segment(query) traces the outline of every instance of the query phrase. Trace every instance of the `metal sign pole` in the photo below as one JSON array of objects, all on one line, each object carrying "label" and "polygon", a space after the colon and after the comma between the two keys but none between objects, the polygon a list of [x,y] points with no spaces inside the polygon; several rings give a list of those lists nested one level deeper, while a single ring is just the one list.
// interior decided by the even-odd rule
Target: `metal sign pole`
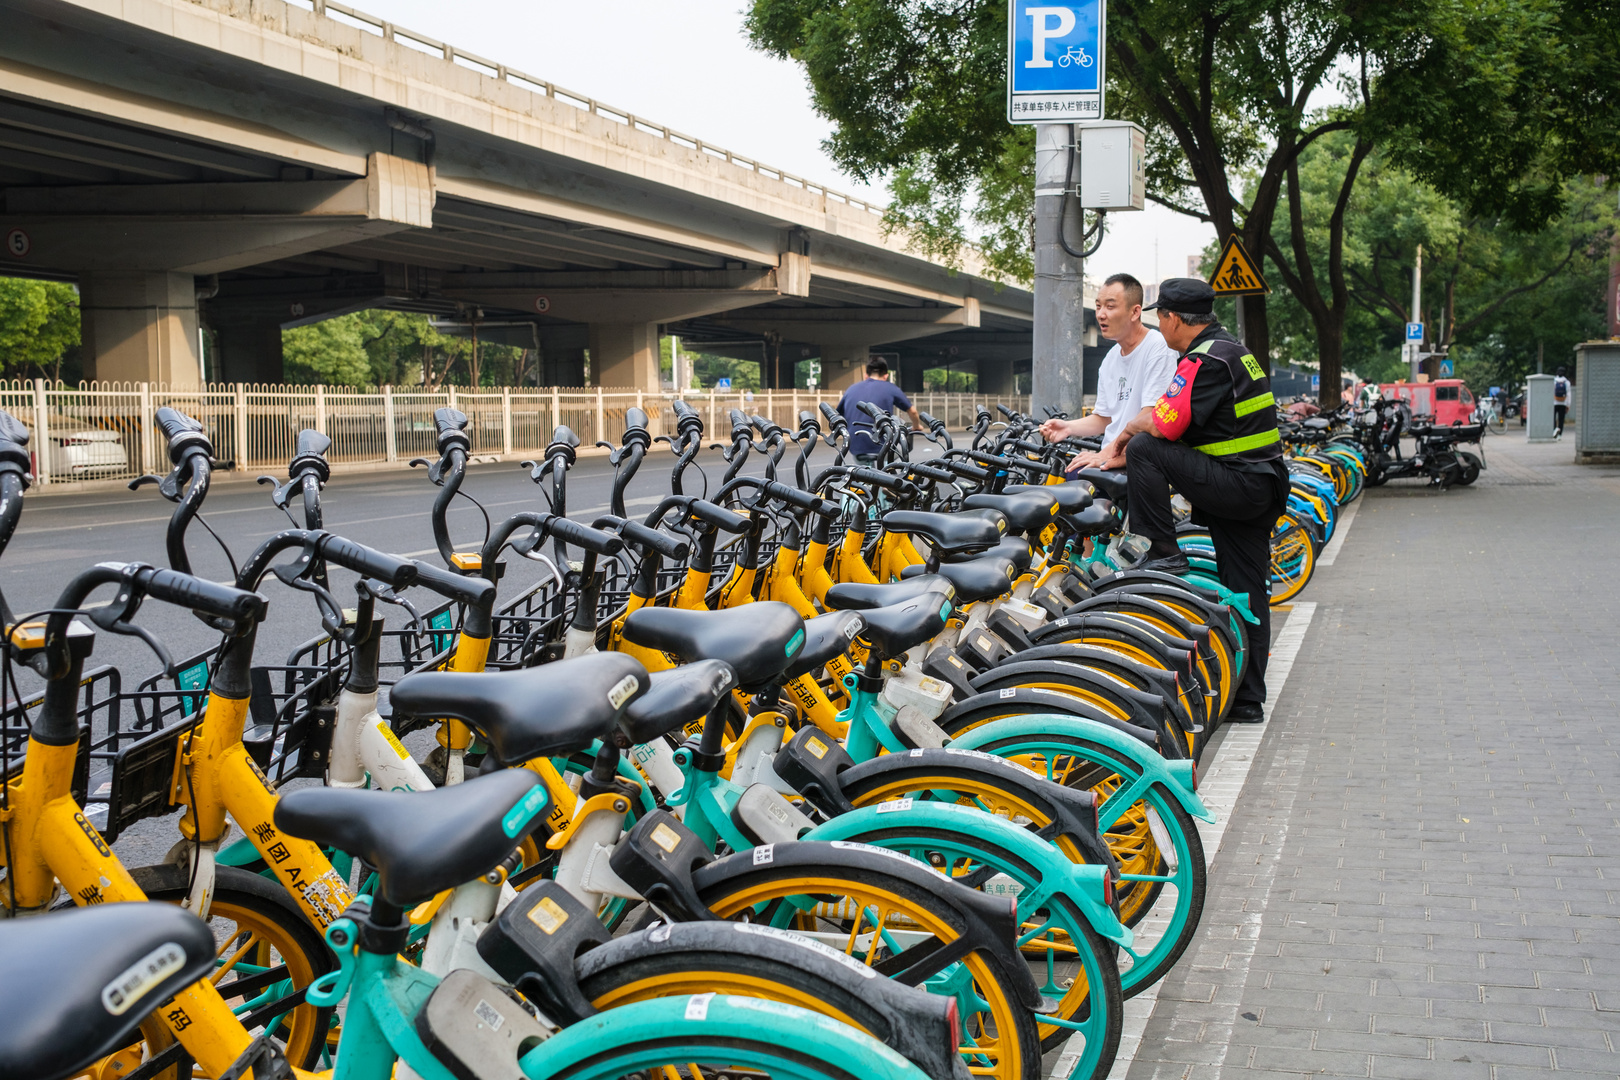
[{"label": "metal sign pole", "polygon": [[1085,306],[1083,291],[1083,261],[1069,255],[1062,246],[1064,187],[1074,131],[1070,124],[1049,124],[1036,127],[1035,269],[1034,328],[1031,408],[1038,417],[1046,406],[1075,417],[1080,415],[1083,391],[1083,341]]}]

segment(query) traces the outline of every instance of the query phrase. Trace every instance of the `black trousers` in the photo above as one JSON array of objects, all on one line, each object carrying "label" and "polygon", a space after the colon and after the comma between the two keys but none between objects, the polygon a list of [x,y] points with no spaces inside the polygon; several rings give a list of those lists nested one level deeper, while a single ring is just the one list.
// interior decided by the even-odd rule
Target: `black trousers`
[{"label": "black trousers", "polygon": [[1126,452],[1130,529],[1152,541],[1154,556],[1174,554],[1176,547],[1171,488],[1193,504],[1195,520],[1208,528],[1215,547],[1222,584],[1230,591],[1246,595],[1259,625],[1244,623],[1248,636],[1248,665],[1233,704],[1264,704],[1266,693],[1264,678],[1270,643],[1270,536],[1282,508],[1280,483],[1274,475],[1237,470],[1184,444],[1140,433],[1129,442]]}]

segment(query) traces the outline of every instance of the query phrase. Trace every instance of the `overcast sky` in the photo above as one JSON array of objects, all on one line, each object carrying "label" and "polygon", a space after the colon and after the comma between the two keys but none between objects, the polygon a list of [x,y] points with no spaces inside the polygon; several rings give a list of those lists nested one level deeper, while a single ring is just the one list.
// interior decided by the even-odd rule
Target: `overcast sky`
[{"label": "overcast sky", "polygon": [[[352,0],[357,8],[738,153],[840,190],[886,202],[884,190],[866,188],[836,168],[820,146],[831,126],[813,111],[804,75],[798,67],[749,49],[743,30],[742,0],[465,0],[452,5],[426,0]],[[1214,240],[1213,228],[1150,204],[1146,212],[1113,214],[1109,235],[1087,266],[1087,276],[1098,279],[1121,269],[1146,280],[1186,274],[1187,258]]]}]

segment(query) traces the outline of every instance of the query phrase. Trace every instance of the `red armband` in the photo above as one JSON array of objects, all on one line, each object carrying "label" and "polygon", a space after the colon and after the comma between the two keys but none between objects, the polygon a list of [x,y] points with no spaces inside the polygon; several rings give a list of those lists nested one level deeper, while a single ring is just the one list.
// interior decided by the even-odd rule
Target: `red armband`
[{"label": "red armband", "polygon": [[1186,430],[1192,420],[1191,403],[1191,387],[1202,364],[1202,360],[1184,356],[1164,394],[1155,405],[1153,415],[1154,426],[1163,438],[1177,440]]}]

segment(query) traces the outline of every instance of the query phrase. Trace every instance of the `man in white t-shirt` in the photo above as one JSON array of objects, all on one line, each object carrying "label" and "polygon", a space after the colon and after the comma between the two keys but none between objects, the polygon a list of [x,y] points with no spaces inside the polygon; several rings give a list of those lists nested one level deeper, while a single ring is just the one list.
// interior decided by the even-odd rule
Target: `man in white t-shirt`
[{"label": "man in white t-shirt", "polygon": [[1119,273],[1108,277],[1096,296],[1096,314],[1101,334],[1115,343],[1100,365],[1095,408],[1089,416],[1071,420],[1050,419],[1042,425],[1040,434],[1051,443],[1070,437],[1102,436],[1103,452],[1081,452],[1072,459],[1066,470],[1072,473],[1083,467],[1117,468],[1126,464],[1123,453],[1109,458],[1107,451],[1128,423],[1143,412],[1150,411],[1168,387],[1179,358],[1156,329],[1146,328],[1142,322],[1143,285],[1130,274]]}]

